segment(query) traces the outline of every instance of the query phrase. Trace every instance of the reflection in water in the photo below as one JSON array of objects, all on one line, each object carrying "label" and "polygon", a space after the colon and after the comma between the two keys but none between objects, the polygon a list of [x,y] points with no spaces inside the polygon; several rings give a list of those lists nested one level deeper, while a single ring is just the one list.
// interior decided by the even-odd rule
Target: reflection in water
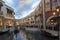
[{"label": "reflection in water", "polygon": [[[43,35],[42,36],[40,32],[33,32],[24,30],[20,30],[19,34],[18,32],[17,34],[18,35],[16,35],[12,33],[7,33],[0,35],[0,40],[58,40],[58,39],[50,37],[48,37]],[[12,34],[13,34],[13,35],[12,36]]]},{"label": "reflection in water", "polygon": [[28,34],[28,36],[29,40],[35,40],[34,36],[30,34]]},{"label": "reflection in water", "polygon": [[49,37],[44,35],[40,35],[42,34],[38,31],[37,32],[25,31],[27,36],[27,39],[30,40],[58,40],[60,39]]},{"label": "reflection in water", "polygon": [[33,32],[24,30],[20,30],[20,32],[16,35],[20,37],[16,37],[18,38],[18,40],[20,39],[21,40],[21,37],[24,38],[22,40],[58,40],[58,39],[47,37],[43,35],[42,36],[40,32]]},{"label": "reflection in water", "polygon": [[22,32],[24,31],[20,31],[20,32],[15,35],[14,34],[13,40],[27,40],[27,39],[24,33]]},{"label": "reflection in water", "polygon": [[4,33],[0,34],[0,40],[13,40],[13,38],[12,33]]}]

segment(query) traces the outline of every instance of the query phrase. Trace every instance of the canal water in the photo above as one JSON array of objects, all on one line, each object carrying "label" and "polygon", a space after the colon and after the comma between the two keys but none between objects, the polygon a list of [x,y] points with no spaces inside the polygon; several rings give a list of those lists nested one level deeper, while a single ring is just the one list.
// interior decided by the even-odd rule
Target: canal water
[{"label": "canal water", "polygon": [[54,38],[43,35],[40,35],[42,34],[38,31],[34,32],[32,31],[20,30],[20,31],[17,35],[17,40],[60,40],[58,38]]},{"label": "canal water", "polygon": [[43,35],[42,36],[40,32],[33,32],[24,30],[20,30],[20,32],[16,34],[13,33],[13,36],[11,32],[10,34],[8,33],[7,33],[0,35],[0,40],[60,40],[56,38],[48,37]]}]

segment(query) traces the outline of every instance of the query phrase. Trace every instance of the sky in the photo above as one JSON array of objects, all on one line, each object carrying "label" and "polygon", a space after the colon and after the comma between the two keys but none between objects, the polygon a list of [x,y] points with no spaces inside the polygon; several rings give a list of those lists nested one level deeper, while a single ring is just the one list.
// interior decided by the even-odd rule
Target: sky
[{"label": "sky", "polygon": [[37,7],[40,2],[40,0],[2,0],[6,3],[5,4],[13,8],[15,13],[15,15],[14,15],[16,19],[20,19],[25,17],[32,13]]}]

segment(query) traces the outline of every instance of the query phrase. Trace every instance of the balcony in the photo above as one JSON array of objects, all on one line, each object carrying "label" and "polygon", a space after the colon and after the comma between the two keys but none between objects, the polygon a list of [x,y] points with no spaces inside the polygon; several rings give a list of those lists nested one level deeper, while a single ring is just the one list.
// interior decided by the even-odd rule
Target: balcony
[{"label": "balcony", "polygon": [[7,12],[6,18],[13,19],[14,19],[14,15],[12,15],[8,13]]},{"label": "balcony", "polygon": [[3,15],[3,13],[4,12],[0,11],[0,15]]}]

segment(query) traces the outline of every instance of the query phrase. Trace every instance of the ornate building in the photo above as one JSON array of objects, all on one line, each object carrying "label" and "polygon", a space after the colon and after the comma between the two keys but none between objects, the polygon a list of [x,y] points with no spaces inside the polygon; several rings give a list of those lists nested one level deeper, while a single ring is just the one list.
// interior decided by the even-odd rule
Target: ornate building
[{"label": "ornate building", "polygon": [[14,25],[14,9],[5,4],[6,3],[1,0],[0,1],[0,30],[5,31],[9,29],[9,28],[12,29],[13,29]]}]

